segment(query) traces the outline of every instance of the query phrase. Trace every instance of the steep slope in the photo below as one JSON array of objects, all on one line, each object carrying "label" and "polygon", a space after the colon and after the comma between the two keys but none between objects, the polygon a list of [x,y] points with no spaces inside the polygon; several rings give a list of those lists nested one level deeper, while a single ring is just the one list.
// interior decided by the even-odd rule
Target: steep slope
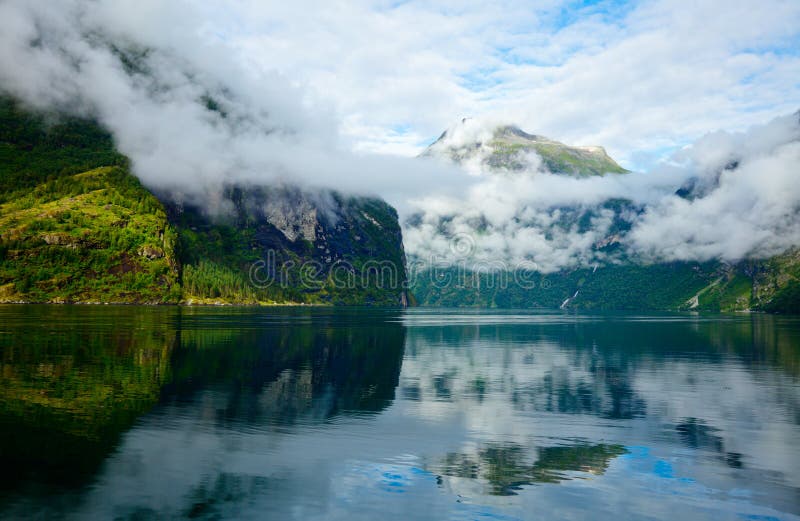
[{"label": "steep slope", "polygon": [[443,133],[438,140],[428,147],[422,155],[426,157],[443,157],[460,164],[476,160],[491,169],[501,169],[519,171],[531,166],[531,162],[540,159],[543,168],[552,173],[581,177],[628,172],[608,156],[603,147],[595,146],[581,147],[569,146],[542,136],[527,133],[514,126],[502,126],[496,128],[486,140],[465,142],[455,135],[460,129],[452,129]]},{"label": "steep slope", "polygon": [[295,188],[273,188],[232,186],[226,189],[222,198],[232,210],[225,216],[209,216],[196,206],[166,203],[171,220],[179,230],[183,263],[183,300],[187,302],[282,302],[354,305],[406,305],[405,284],[406,274],[401,231],[395,210],[381,199],[349,196],[335,192],[304,192]]},{"label": "steep slope", "polygon": [[800,313],[800,250],[794,249],[783,254],[762,260],[747,260],[731,265],[718,263],[716,276],[680,307],[690,309],[703,309],[739,311],[748,310],[755,310],[780,313]]},{"label": "steep slope", "polygon": [[0,97],[0,196],[0,302],[216,303],[223,304],[293,303],[406,305],[405,260],[396,210],[378,198],[348,196],[331,191],[304,192],[292,187],[228,186],[216,194],[217,212],[183,203],[172,194],[152,194],[129,172],[127,159],[115,150],[111,136],[89,119],[36,114],[9,99]]},{"label": "steep slope", "polygon": [[38,113],[25,108],[13,99],[0,93],[0,200],[5,201],[15,191],[25,188],[32,188],[41,183],[61,176],[75,174],[103,166],[127,166],[128,160],[115,149],[111,135],[91,120],[72,117],[60,117]]},{"label": "steep slope", "polygon": [[0,233],[0,302],[71,302],[160,303],[177,301],[180,294],[178,283],[178,262],[175,251],[176,236],[159,201],[128,173],[126,159],[114,150],[111,137],[91,121],[75,118],[62,118],[51,123],[42,115],[26,111],[11,100],[3,97],[0,101]]},{"label": "steep slope", "polygon": [[9,202],[0,205],[0,302],[105,302],[124,303],[137,302],[162,303],[175,301],[178,295],[178,267],[175,252],[176,234],[167,222],[166,215],[158,201],[121,167],[104,167],[46,182],[32,189],[15,192]]}]

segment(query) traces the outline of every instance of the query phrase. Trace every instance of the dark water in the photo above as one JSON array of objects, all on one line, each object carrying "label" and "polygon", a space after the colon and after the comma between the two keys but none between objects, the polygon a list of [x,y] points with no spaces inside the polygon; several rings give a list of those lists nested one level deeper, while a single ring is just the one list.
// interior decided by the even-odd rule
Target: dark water
[{"label": "dark water", "polygon": [[503,312],[294,309],[199,309],[110,307],[0,306],[0,518],[5,519],[538,519],[800,519],[800,319],[758,315],[582,315]]}]

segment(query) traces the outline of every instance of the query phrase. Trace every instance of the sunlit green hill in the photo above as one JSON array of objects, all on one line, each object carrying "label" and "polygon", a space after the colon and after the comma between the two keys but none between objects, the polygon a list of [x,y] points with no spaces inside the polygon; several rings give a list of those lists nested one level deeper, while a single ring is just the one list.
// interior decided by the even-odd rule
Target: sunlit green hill
[{"label": "sunlit green hill", "polygon": [[[267,304],[285,303],[405,305],[405,260],[396,210],[378,198],[345,196],[332,191],[313,195],[288,187],[229,185],[220,188],[219,197],[233,212],[214,213],[201,205],[178,203],[169,192],[155,196],[131,174],[127,159],[115,150],[112,137],[92,120],[33,112],[5,96],[0,99],[0,302]],[[253,267],[264,264],[253,284]],[[382,271],[387,266],[394,268],[391,275]]]}]

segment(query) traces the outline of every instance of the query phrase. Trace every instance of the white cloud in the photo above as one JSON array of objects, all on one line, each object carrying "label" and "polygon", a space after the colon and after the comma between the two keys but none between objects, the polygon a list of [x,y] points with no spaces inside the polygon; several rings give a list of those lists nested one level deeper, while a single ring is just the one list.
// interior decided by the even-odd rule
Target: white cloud
[{"label": "white cloud", "polygon": [[[470,166],[472,177],[436,162],[369,154],[376,151],[415,154],[426,137],[435,138],[447,124],[464,116],[478,116],[452,128],[449,138],[470,142],[499,122],[515,122],[524,129],[576,144],[603,144],[616,158],[655,157],[718,128],[734,130],[795,110],[800,103],[800,3],[771,0],[754,9],[746,2],[656,0],[639,4],[606,3],[572,12],[558,1],[406,2],[396,6],[383,2],[188,2],[85,0],[8,0],[0,4],[0,86],[38,107],[90,112],[112,131],[120,149],[132,158],[135,171],[148,186],[207,198],[225,181],[292,184],[380,194],[404,212],[416,206],[423,209],[420,225],[405,229],[410,253],[438,252],[449,247],[440,225],[444,217],[451,233],[473,233],[478,254],[487,260],[532,258],[547,270],[599,260],[591,247],[610,233],[612,216],[596,207],[608,198],[627,198],[646,211],[641,215],[626,215],[633,228],[624,245],[631,251],[657,258],[729,258],[770,253],[800,242],[798,235],[796,119],[787,118],[746,134],[712,134],[674,157],[681,164],[661,166],[647,173],[580,180],[547,174],[486,176],[479,162]],[[149,51],[139,59],[148,73],[129,75],[106,43]],[[689,202],[673,196],[675,189],[694,177],[704,196]],[[596,212],[589,228],[570,224],[574,214],[590,208]],[[208,111],[202,101],[207,94],[219,101],[227,117]],[[716,178],[721,168],[736,159],[739,167]]]},{"label": "white cloud", "polygon": [[[232,44],[208,37],[209,14],[191,3],[129,2],[66,0],[54,6],[51,2],[36,0],[28,2],[16,1],[0,3],[0,86],[39,108],[57,108],[93,114],[111,130],[121,151],[132,159],[135,173],[150,187],[208,199],[226,181],[266,184],[285,183],[363,193],[379,193],[401,205],[408,193],[416,193],[422,183],[442,189],[454,184],[456,169],[420,164],[403,157],[360,156],[340,145],[334,111],[320,100],[309,99],[308,91],[282,73],[271,70],[248,70]],[[108,41],[123,49],[147,49],[138,59],[144,73],[129,74],[111,50]],[[220,103],[227,118],[208,110],[202,99],[208,94]]]},{"label": "white cloud", "polygon": [[[303,3],[278,6],[256,1],[229,15],[246,29],[229,35],[242,56],[260,70],[277,69],[308,86],[313,97],[330,101],[337,109],[345,137],[357,147],[408,153],[419,152],[420,136],[436,137],[453,119],[493,112],[529,130],[575,144],[604,144],[614,156],[632,166],[633,153],[679,146],[717,128],[741,129],[795,109],[800,103],[800,88],[794,80],[800,73],[800,57],[796,45],[800,36],[800,4],[792,1],[773,0],[754,8],[750,2],[660,0],[619,6],[612,2],[571,12],[564,2],[495,1],[458,3],[410,1],[392,9],[385,2]],[[398,146],[398,135],[385,139],[398,124],[411,129],[403,146]]]},{"label": "white cloud", "polygon": [[[578,178],[544,172],[540,163],[531,163],[525,172],[490,172],[481,160],[490,150],[481,149],[473,164],[484,168],[473,172],[477,179],[460,200],[433,194],[414,201],[418,213],[403,230],[408,253],[424,261],[501,261],[512,267],[520,262],[533,261],[544,272],[616,260],[599,247],[613,238],[625,252],[641,260],[693,260],[761,258],[779,254],[800,242],[800,114],[793,114],[741,133],[715,132],[673,155],[672,162],[662,164],[650,172]],[[448,237],[470,236],[475,243],[468,256],[453,250]],[[477,122],[468,122],[462,132],[453,132],[453,142],[463,145],[455,136],[481,137]],[[608,200],[628,200],[621,210],[603,206]],[[680,197],[676,192],[683,187],[693,187],[690,198]],[[631,229],[614,228],[615,215]]]}]

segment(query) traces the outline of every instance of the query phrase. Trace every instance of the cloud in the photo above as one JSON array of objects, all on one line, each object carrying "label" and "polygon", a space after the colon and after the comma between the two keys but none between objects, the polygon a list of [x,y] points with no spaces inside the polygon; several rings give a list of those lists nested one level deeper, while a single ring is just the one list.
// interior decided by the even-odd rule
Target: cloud
[{"label": "cloud", "polygon": [[[800,102],[800,4],[792,0],[767,0],[754,9],[751,2],[740,0],[651,0],[644,2],[593,2],[586,6],[558,0],[494,0],[482,2],[421,1],[285,2],[254,0],[193,2],[111,1],[45,3],[37,0],[27,9],[50,15],[49,30],[65,19],[71,23],[53,34],[84,26],[118,40],[139,41],[179,56],[195,69],[236,85],[237,93],[256,105],[268,97],[297,89],[292,103],[271,103],[271,111],[290,117],[297,103],[309,107],[318,127],[339,135],[344,149],[415,156],[453,120],[492,113],[526,129],[571,143],[600,144],[628,168],[649,169],[659,158],[717,128],[740,130],[796,109]],[[20,25],[10,17],[3,20],[13,34]]]},{"label": "cloud", "polygon": [[745,133],[731,134],[720,132],[708,135],[676,157],[686,161],[686,169],[697,179],[701,197],[687,200],[671,193],[650,206],[631,231],[630,244],[640,254],[667,260],[681,259],[704,260],[711,258],[734,260],[750,256],[766,257],[780,253],[800,242],[800,113],[779,118],[764,126],[756,127]]},{"label": "cloud", "polygon": [[[718,259],[728,261],[772,256],[800,243],[800,113],[782,117],[740,133],[717,132],[705,136],[650,172],[576,178],[546,171],[541,162],[533,161],[521,172],[508,172],[489,168],[485,161],[491,150],[484,144],[467,164],[477,180],[460,199],[430,195],[413,201],[417,210],[403,231],[409,255],[424,262],[472,262],[500,261],[509,266],[532,261],[543,272],[620,261],[629,257],[647,261],[698,260]],[[494,123],[481,130],[479,121],[467,121],[451,133],[449,144],[461,147],[489,132]],[[451,246],[454,238],[467,236],[473,243],[467,255]],[[604,247],[616,244],[614,251]]]},{"label": "cloud", "polygon": [[[418,153],[453,120],[492,113],[505,120],[513,120],[523,128],[568,142],[603,145],[629,168],[646,169],[666,153],[719,128],[739,130],[794,110],[800,103],[800,87],[794,79],[800,75],[800,4],[791,0],[770,0],[754,9],[751,2],[660,0],[641,2],[600,2],[585,6],[563,1],[498,0],[482,2],[411,1],[400,3],[359,1],[339,4],[244,2],[241,9],[227,9],[233,28],[228,36],[255,69],[278,70],[309,87],[309,96],[331,102],[340,118],[343,139],[362,150]],[[399,124],[408,130],[399,135],[392,132]]]},{"label": "cloud", "polygon": [[275,70],[253,70],[237,58],[235,46],[205,34],[214,27],[209,13],[191,3],[127,2],[65,0],[57,3],[37,0],[3,2],[0,9],[0,87],[38,108],[62,110],[94,116],[113,133],[118,148],[132,159],[135,173],[151,188],[208,202],[224,183],[289,184],[315,188],[333,188],[356,193],[379,193],[400,203],[422,183],[443,189],[458,175],[452,167],[418,165],[411,158],[363,156],[340,145],[336,118],[331,107],[307,99],[306,90]]},{"label": "cloud", "polygon": [[[0,3],[0,87],[36,107],[93,115],[112,132],[120,150],[131,158],[135,173],[152,188],[211,204],[225,182],[302,186],[381,195],[412,218],[404,230],[411,255],[451,255],[449,236],[470,234],[477,260],[533,260],[545,271],[618,259],[604,244],[647,259],[730,259],[775,253],[799,243],[797,213],[797,117],[786,117],[744,133],[711,133],[648,172],[579,179],[544,172],[536,155],[527,157],[528,174],[486,172],[479,158],[461,169],[434,161],[369,153],[377,151],[415,152],[456,117],[477,116],[450,128],[446,139],[461,143],[482,142],[497,124],[512,121],[526,129],[572,143],[605,145],[613,155],[631,158],[638,148],[651,160],[715,128],[736,130],[800,106],[800,52],[800,3],[774,0],[756,10],[745,2],[656,0],[639,4],[604,3],[568,11],[560,1],[406,2],[398,5],[365,1],[342,3],[228,2],[73,0],[10,0]],[[683,186],[692,186],[691,199],[674,195]]]}]

